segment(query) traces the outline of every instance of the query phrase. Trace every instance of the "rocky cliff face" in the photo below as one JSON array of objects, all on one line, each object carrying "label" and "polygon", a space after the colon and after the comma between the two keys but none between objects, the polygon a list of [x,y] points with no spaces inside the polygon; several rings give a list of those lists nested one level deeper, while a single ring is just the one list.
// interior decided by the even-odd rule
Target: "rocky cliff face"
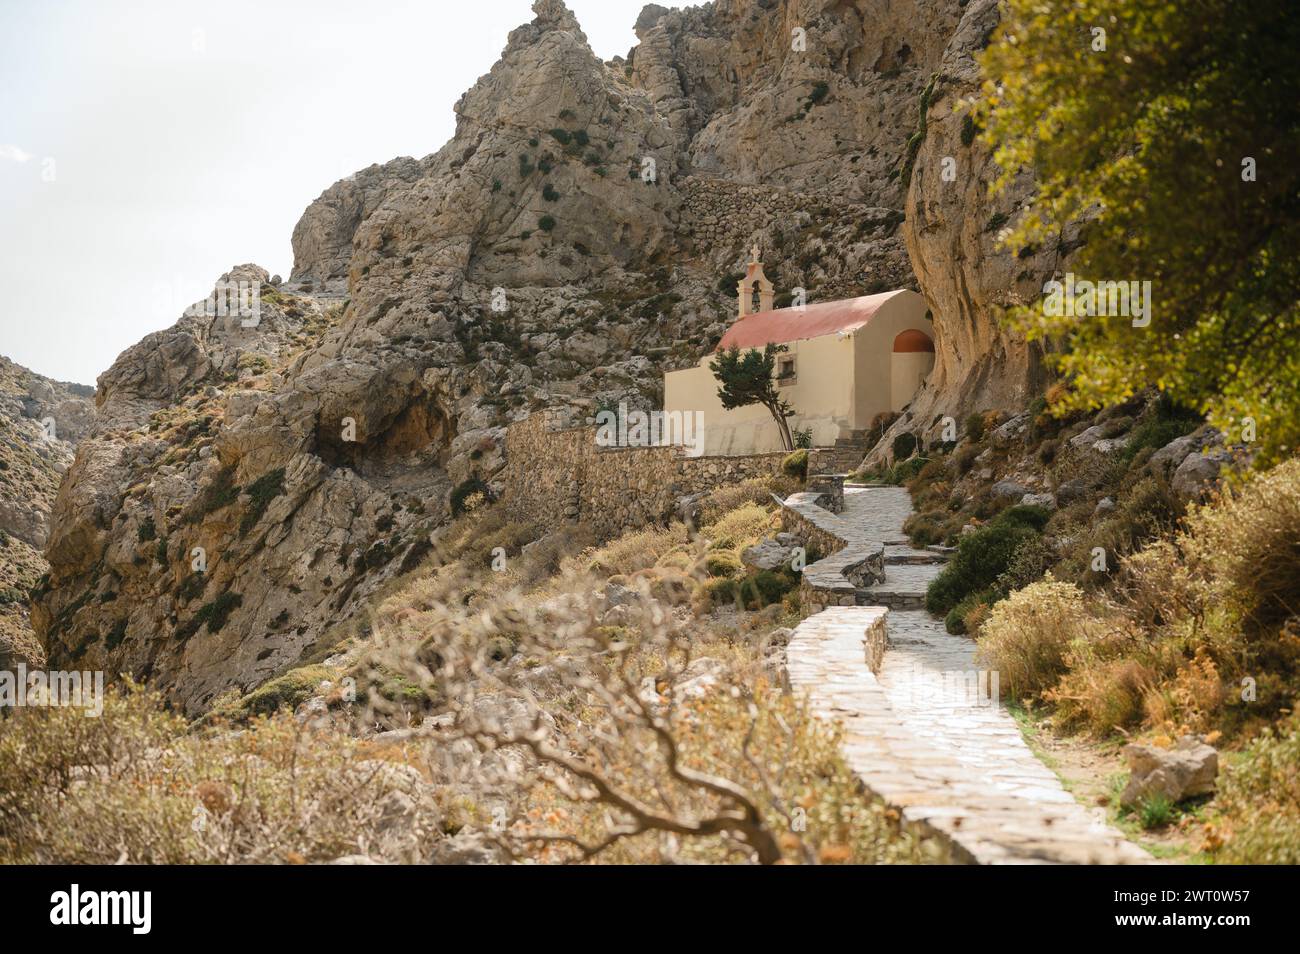
[{"label": "rocky cliff face", "polygon": [[938,418],[948,415],[959,421],[976,410],[1019,409],[1043,389],[1042,352],[995,321],[999,309],[1032,300],[1078,242],[1074,227],[1051,248],[1001,248],[1002,233],[1034,190],[1033,174],[1026,169],[1006,192],[991,198],[988,187],[998,173],[990,152],[977,138],[969,104],[979,98],[980,83],[975,54],[986,46],[999,21],[997,0],[970,0],[945,50],[923,102],[924,122],[910,177],[903,233],[912,267],[935,320],[936,364],[923,390],[914,400],[907,415],[894,427],[936,435]]},{"label": "rocky cliff face", "polygon": [[40,553],[48,537],[51,510],[61,477],[72,463],[75,444],[89,427],[93,417],[92,390],[87,386],[53,381],[0,357],[0,671],[21,660],[34,664],[44,656],[33,635],[28,615],[27,594],[49,568]]},{"label": "rocky cliff face", "polygon": [[[735,278],[749,246],[758,241],[779,292],[801,285],[814,301],[914,283],[903,243],[902,165],[922,92],[973,21],[957,0],[719,3],[682,12],[647,6],[637,23],[639,43],[624,61],[601,62],[560,0],[537,0],[534,21],[513,31],[500,61],[460,99],[455,137],[434,155],[371,167],[325,190],[294,229],[295,265],[289,281],[266,296],[259,327],[209,317],[187,318],[126,351],[98,383],[98,417],[59,493],[49,544],[52,578],[36,599],[34,619],[53,659],[147,675],[193,714],[229,687],[247,689],[297,661],[387,579],[421,558],[456,486],[480,481],[499,491],[503,426],[545,406],[566,409],[577,418],[623,399],[642,407],[659,401],[662,371],[692,363],[717,340],[734,313]],[[921,271],[933,303],[946,302],[947,271],[931,260]],[[933,244],[960,226],[928,210]],[[979,298],[951,328],[979,324]],[[268,280],[254,265],[231,275]],[[937,335],[949,333],[948,318],[935,314]]]}]

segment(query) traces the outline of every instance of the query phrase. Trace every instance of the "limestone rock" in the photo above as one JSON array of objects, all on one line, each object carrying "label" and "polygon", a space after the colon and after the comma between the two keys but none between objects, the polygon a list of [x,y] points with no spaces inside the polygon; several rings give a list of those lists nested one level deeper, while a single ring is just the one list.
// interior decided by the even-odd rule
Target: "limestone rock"
[{"label": "limestone rock", "polygon": [[1052,493],[1025,493],[1018,502],[1022,505],[1040,507],[1050,510],[1056,509],[1057,505],[1057,499]]},{"label": "limestone rock", "polygon": [[1029,493],[1028,489],[1023,485],[1011,480],[1003,480],[993,484],[991,490],[993,497],[1001,499],[1019,499]]},{"label": "limestone rock", "polygon": [[1060,505],[1067,506],[1088,496],[1092,490],[1092,483],[1084,478],[1073,478],[1058,485],[1055,491],[1056,500]]},{"label": "limestone rock", "polygon": [[995,446],[1004,447],[1027,431],[1030,421],[1030,416],[1028,412],[1023,412],[1012,417],[991,432],[991,439]]},{"label": "limestone rock", "polygon": [[[973,0],[963,5],[960,21],[945,46],[929,100],[924,136],[911,169],[903,234],[920,287],[935,320],[936,363],[922,391],[912,400],[911,419],[925,424],[927,440],[937,436],[939,414],[961,419],[965,414],[990,408],[1020,409],[1040,390],[1045,379],[1040,351],[995,320],[995,308],[1032,300],[1059,264],[1056,250],[1002,248],[999,243],[1002,232],[1034,190],[1033,174],[1024,171],[997,199],[989,200],[987,185],[997,171],[991,155],[979,140],[963,141],[968,102],[979,95],[979,72],[975,57],[999,22],[998,0]],[[956,162],[957,180],[946,182],[941,174],[947,157]],[[1062,243],[1068,247],[1078,236],[1068,229]]]},{"label": "limestone rock", "polygon": [[795,555],[795,548],[799,546],[798,540],[793,534],[783,533],[774,538],[767,538],[752,546],[745,548],[740,555],[741,562],[746,566],[758,570],[774,570],[791,564]]},{"label": "limestone rock", "polygon": [[1231,452],[1222,448],[1205,450],[1189,454],[1176,469],[1170,481],[1170,487],[1177,494],[1185,498],[1197,498],[1203,496],[1214,484],[1218,479],[1220,471],[1232,458]]},{"label": "limestone rock", "polygon": [[1206,425],[1189,434],[1176,438],[1154,452],[1148,462],[1151,467],[1161,469],[1167,474],[1172,474],[1189,454],[1221,441],[1221,434],[1216,430]]},{"label": "limestone rock", "polygon": [[1184,736],[1178,740],[1174,748],[1164,749],[1146,745],[1132,744],[1124,746],[1123,753],[1130,767],[1130,778],[1121,796],[1121,804],[1130,807],[1138,805],[1155,795],[1160,795],[1175,803],[1190,797],[1209,793],[1214,790],[1218,771],[1218,752],[1198,737]]},{"label": "limestone rock", "polygon": [[[328,188],[306,209],[293,235],[295,267],[283,285],[257,265],[239,265],[222,278],[263,284],[260,324],[194,312],[127,349],[99,379],[95,413],[49,512],[50,584],[33,600],[33,622],[52,659],[147,678],[187,715],[199,715],[226,689],[249,690],[289,665],[331,627],[356,615],[383,583],[419,560],[448,511],[452,488],[474,481],[499,494],[510,476],[500,442],[503,427],[545,407],[581,420],[603,406],[656,407],[665,371],[706,354],[736,304],[724,281],[758,240],[787,290],[801,285],[828,299],[911,285],[910,252],[934,312],[939,362],[927,406],[1024,395],[1033,360],[989,315],[1008,289],[1041,285],[1040,260],[994,251],[977,174],[945,192],[934,170],[948,151],[984,175],[989,157],[959,145],[961,116],[949,114],[958,95],[974,89],[973,53],[997,19],[992,0],[920,0],[904,5],[726,1],[687,10],[648,9],[638,20],[639,44],[622,64],[595,57],[577,21],[559,0],[537,0],[534,20],[513,31],[498,63],[457,101],[454,137],[430,156],[376,164]],[[902,160],[921,93],[933,72],[943,75],[906,198],[890,173]],[[792,27],[808,32],[807,52],[791,56]],[[568,519],[584,519],[579,500],[564,500]],[[207,554],[205,572],[190,570],[195,547]]]}]

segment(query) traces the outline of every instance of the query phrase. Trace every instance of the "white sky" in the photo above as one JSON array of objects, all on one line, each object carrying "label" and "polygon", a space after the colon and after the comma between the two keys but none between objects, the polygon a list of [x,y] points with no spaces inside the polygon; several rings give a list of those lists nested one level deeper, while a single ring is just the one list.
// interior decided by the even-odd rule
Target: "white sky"
[{"label": "white sky", "polygon": [[[149,332],[169,326],[232,265],[251,261],[287,277],[292,263],[290,233],[305,207],[333,182],[374,162],[435,152],[454,132],[453,104],[499,58],[510,30],[533,19],[530,0],[349,0],[206,0],[0,0],[0,353],[48,377],[90,384],[126,348]],[[636,43],[632,27],[645,0],[568,0],[598,56],[624,55]]]}]

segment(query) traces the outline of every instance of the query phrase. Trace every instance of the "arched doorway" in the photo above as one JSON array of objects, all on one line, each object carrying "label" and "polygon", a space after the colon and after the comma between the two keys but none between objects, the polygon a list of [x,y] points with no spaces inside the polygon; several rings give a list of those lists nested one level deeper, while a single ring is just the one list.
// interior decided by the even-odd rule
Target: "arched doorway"
[{"label": "arched doorway", "polygon": [[890,388],[892,410],[899,411],[908,404],[933,367],[935,359],[935,351],[933,341],[927,333],[912,327],[901,332],[893,340],[890,368],[891,381]]}]

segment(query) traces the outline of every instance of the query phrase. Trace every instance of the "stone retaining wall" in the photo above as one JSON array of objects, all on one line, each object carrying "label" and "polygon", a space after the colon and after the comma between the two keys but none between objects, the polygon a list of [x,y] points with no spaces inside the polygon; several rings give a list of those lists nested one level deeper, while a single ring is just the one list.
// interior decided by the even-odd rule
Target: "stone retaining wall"
[{"label": "stone retaining wall", "polygon": [[[823,557],[803,569],[800,585],[801,614],[808,616],[821,612],[828,607],[858,605],[860,589],[885,579],[884,544],[871,533],[860,528],[855,521],[825,509],[817,503],[825,495],[807,491],[790,495],[784,502],[782,510],[782,529],[797,534],[809,546],[815,547]],[[853,499],[850,505],[854,511],[863,505],[861,501]]]},{"label": "stone retaining wall", "polygon": [[505,485],[499,505],[514,518],[553,527],[581,522],[603,537],[650,525],[663,525],[675,516],[679,498],[760,476],[778,475],[785,453],[727,457],[686,457],[680,447],[615,448],[597,446],[595,426],[565,426],[541,412],[508,427],[503,443],[507,466],[497,477]]}]

